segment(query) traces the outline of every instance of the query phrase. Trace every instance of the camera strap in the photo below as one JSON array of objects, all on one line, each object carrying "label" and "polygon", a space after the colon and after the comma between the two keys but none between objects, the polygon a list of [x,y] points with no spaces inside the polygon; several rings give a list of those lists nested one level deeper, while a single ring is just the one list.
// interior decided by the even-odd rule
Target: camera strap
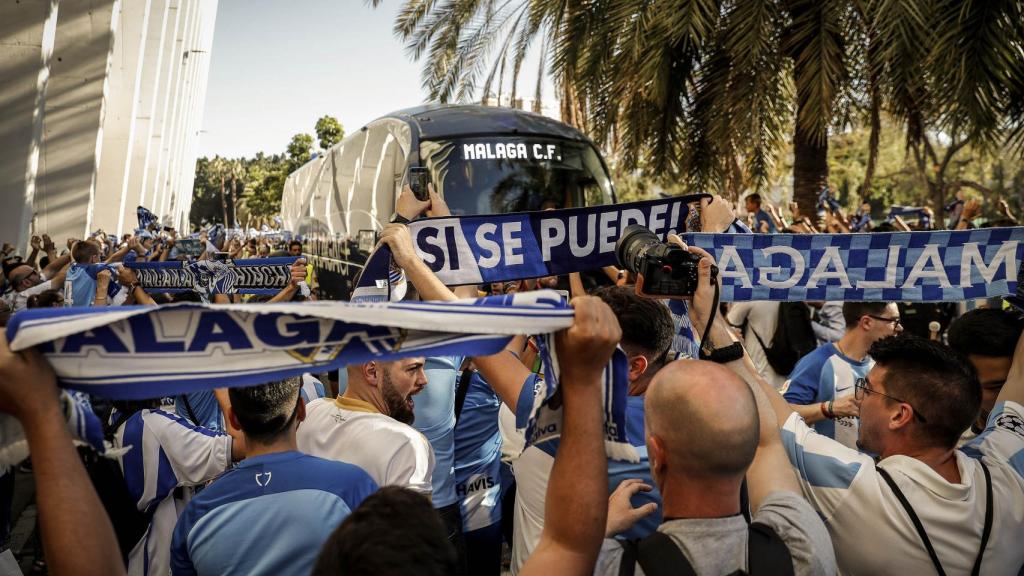
[{"label": "camera strap", "polygon": [[713,325],[716,316],[720,305],[720,284],[715,280],[714,285],[715,292],[712,309],[705,327],[700,336],[701,343],[700,348],[700,355],[708,358],[713,350],[711,340],[709,336],[710,330]]}]

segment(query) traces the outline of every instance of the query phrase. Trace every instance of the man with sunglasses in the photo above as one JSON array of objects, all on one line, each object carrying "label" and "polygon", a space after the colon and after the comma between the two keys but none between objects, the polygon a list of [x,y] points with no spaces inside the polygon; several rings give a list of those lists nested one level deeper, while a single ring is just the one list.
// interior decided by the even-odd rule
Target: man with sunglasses
[{"label": "man with sunglasses", "polygon": [[10,270],[7,276],[8,281],[15,292],[12,304],[15,311],[19,311],[27,307],[28,297],[52,289],[62,290],[65,278],[71,263],[71,252],[51,261],[41,272],[27,264],[19,265]]},{"label": "man with sunglasses", "polygon": [[259,386],[231,388],[229,394],[231,404],[227,416],[232,426],[243,431],[247,456],[236,468],[227,471],[188,503],[175,528],[171,548],[171,574],[225,575],[234,574],[309,574],[321,546],[337,525],[368,496],[377,490],[377,485],[364,470],[351,464],[309,456],[297,450],[296,430],[305,417],[305,403],[300,394],[300,378],[289,378]]},{"label": "man with sunglasses", "polygon": [[786,400],[797,413],[819,433],[835,440],[850,448],[857,448],[859,401],[854,394],[854,383],[868,374],[874,364],[867,351],[875,342],[903,331],[896,303],[872,302],[845,302],[842,307],[846,330],[838,342],[827,342],[800,360],[795,367],[783,392]]}]

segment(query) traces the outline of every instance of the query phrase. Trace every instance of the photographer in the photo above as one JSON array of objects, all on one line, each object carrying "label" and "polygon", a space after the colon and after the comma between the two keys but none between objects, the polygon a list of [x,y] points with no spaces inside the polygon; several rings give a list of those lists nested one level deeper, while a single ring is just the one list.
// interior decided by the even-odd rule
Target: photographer
[{"label": "photographer", "polygon": [[[778,395],[768,387],[761,388],[752,377],[746,381],[728,368],[743,367],[744,353],[716,311],[717,290],[712,279],[712,259],[702,249],[689,248],[686,255],[659,243],[625,264],[640,275],[637,287],[661,295],[664,279],[643,276],[643,261],[663,256],[696,273],[683,291],[693,290],[690,311],[692,324],[700,329],[710,326],[711,334],[705,334],[703,352],[709,360],[680,360],[670,363],[654,377],[645,400],[647,419],[646,439],[655,483],[663,495],[664,521],[654,534],[638,542],[606,540],[595,574],[633,574],[637,565],[647,573],[683,573],[687,564],[695,574],[724,574],[755,569],[774,574],[835,574],[834,555],[823,524],[801,495],[796,476],[789,466],[767,394]],[[634,484],[613,495],[609,506],[608,534],[619,531],[643,515],[629,508],[625,498],[638,487]],[[754,523],[748,526],[741,515],[740,490],[746,477]],[[669,239],[677,248],[684,246],[677,236]]]}]

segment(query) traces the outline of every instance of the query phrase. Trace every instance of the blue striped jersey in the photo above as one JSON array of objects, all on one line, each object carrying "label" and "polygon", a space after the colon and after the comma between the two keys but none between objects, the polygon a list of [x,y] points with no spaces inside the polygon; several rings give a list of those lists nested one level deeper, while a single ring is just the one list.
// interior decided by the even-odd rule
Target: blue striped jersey
[{"label": "blue striped jersey", "polygon": [[377,484],[360,468],[350,464],[318,458],[295,451],[287,451],[248,458],[221,476],[189,502],[175,526],[171,547],[171,571],[176,576],[184,575],[217,576],[240,575],[306,576],[310,573],[323,543],[337,526],[368,496],[377,490]]},{"label": "blue striped jersey", "polygon": [[[788,403],[799,405],[808,405],[841,398],[854,394],[855,381],[869,373],[874,363],[869,356],[859,362],[843,355],[833,343],[825,343],[804,357],[797,363],[783,392],[784,397]],[[814,423],[814,428],[818,433],[838,441],[849,448],[856,448],[859,431],[859,418],[847,417],[845,418],[827,419]]]},{"label": "blue striped jersey", "polygon": [[150,516],[150,527],[129,554],[129,575],[165,575],[169,570],[169,551],[172,533],[182,501],[176,499],[174,493],[177,487],[200,485],[225,471],[231,464],[232,438],[228,436],[192,425],[177,415],[161,410],[141,410],[128,418],[114,436],[114,447],[131,447],[119,458],[128,491],[139,510]]},{"label": "blue striped jersey", "polygon": [[326,396],[325,388],[322,382],[312,375],[307,373],[302,375],[301,382],[300,394],[306,404],[318,399]]}]

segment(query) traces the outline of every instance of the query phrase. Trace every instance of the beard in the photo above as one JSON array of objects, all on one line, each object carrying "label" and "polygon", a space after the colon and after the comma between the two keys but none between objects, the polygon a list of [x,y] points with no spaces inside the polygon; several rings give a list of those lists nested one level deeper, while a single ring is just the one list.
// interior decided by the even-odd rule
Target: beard
[{"label": "beard", "polygon": [[384,370],[381,385],[381,389],[384,403],[391,417],[400,422],[410,425],[414,422],[415,416],[412,401],[410,397],[401,395],[395,388],[388,372]]}]

